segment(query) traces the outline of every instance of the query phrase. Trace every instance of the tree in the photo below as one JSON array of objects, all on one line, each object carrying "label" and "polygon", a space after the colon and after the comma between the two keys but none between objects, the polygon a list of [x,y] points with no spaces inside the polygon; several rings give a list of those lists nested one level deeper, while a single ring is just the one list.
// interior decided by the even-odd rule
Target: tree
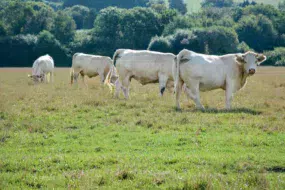
[{"label": "tree", "polygon": [[121,9],[114,7],[109,7],[101,10],[96,18],[94,22],[94,28],[92,34],[92,40],[94,44],[98,47],[97,52],[99,54],[111,56],[114,51],[118,48],[120,48],[119,41],[119,40],[122,36],[122,34],[120,31],[120,24],[122,20],[123,13],[123,9]]},{"label": "tree", "polygon": [[31,18],[26,24],[23,29],[23,33],[30,34],[37,34],[41,32],[42,30],[46,30],[51,31],[53,24],[54,19],[56,14],[52,8],[41,2],[28,2],[28,6],[29,4],[33,9],[35,11],[32,17]]},{"label": "tree", "polygon": [[156,35],[160,35],[161,33],[158,16],[152,9],[146,8],[137,7],[126,11],[122,18],[121,24],[122,40],[121,45],[124,47],[135,49],[146,49],[152,37]]},{"label": "tree", "polygon": [[2,18],[5,24],[7,24],[7,29],[9,34],[11,35],[15,35],[19,34],[23,32],[24,28],[28,22],[30,22],[33,17],[35,13],[35,12],[32,7],[32,6],[24,2],[16,1],[12,1],[11,4],[10,2],[6,8],[5,7],[2,14]]},{"label": "tree", "polygon": [[4,23],[0,21],[0,37],[6,36],[7,34],[7,32],[4,24],[2,24]]},{"label": "tree", "polygon": [[278,5],[279,10],[284,11],[285,11],[285,0],[283,0],[279,2]]},{"label": "tree", "polygon": [[182,14],[186,14],[187,12],[187,6],[185,2],[184,4],[184,0],[169,0],[169,8],[176,9]]},{"label": "tree", "polygon": [[256,2],[252,0],[251,3],[249,0],[245,0],[241,3],[239,3],[240,8],[241,7],[245,7],[251,5],[256,5],[257,3]]},{"label": "tree", "polygon": [[59,11],[56,16],[54,21],[54,25],[52,31],[53,34],[61,43],[66,44],[72,41],[75,34],[76,25],[74,20],[68,15],[62,11]]},{"label": "tree", "polygon": [[225,7],[232,7],[234,5],[234,1],[232,0],[204,0],[201,4],[202,7],[216,7],[220,8]]},{"label": "tree", "polygon": [[95,8],[98,10],[100,10],[111,6],[115,6],[121,8],[131,8],[139,6],[142,7],[146,7],[148,2],[148,0],[126,0],[122,1],[114,0],[65,0],[63,6],[66,7],[71,7],[75,5],[82,5],[91,8]]},{"label": "tree", "polygon": [[277,8],[276,8],[272,5],[256,4],[257,5],[252,5],[248,6],[243,9],[243,15],[256,15],[256,16],[261,14],[266,16],[267,17],[271,20],[273,20],[277,17],[278,17],[280,13]]},{"label": "tree", "polygon": [[250,15],[248,16],[243,16],[238,23],[236,30],[238,34],[239,38],[240,41],[244,41],[245,42],[252,48],[257,51],[269,50],[273,48],[276,43],[277,35],[278,34],[273,25],[272,21],[265,16],[263,15],[254,16],[256,15]]},{"label": "tree", "polygon": [[[64,9],[64,13],[65,12],[74,19],[75,23],[76,23],[77,29],[83,29],[85,25],[87,25],[88,20],[90,12],[89,8],[81,5],[75,5],[75,6],[68,8]],[[94,23],[94,20],[93,21]]]}]

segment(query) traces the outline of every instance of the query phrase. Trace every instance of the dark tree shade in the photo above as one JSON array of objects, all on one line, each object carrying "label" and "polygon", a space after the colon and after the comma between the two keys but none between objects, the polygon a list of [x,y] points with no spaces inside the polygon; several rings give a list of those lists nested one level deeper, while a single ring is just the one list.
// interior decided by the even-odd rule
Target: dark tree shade
[{"label": "dark tree shade", "polygon": [[170,8],[178,10],[181,14],[186,14],[187,12],[187,7],[185,2],[184,4],[184,0],[169,0],[169,6]]},{"label": "dark tree shade", "polygon": [[138,6],[144,7],[147,6],[148,0],[65,0],[64,3],[64,7],[70,7],[76,5],[83,5],[90,8],[95,8],[98,10],[100,10],[110,6],[115,6],[121,8],[132,8]]}]

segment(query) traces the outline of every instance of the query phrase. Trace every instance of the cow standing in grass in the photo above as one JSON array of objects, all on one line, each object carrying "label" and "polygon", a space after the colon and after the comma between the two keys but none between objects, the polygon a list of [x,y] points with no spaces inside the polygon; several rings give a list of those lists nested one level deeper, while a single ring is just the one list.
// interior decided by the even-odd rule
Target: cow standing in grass
[{"label": "cow standing in grass", "polygon": [[143,85],[151,83],[159,83],[159,87],[160,95],[162,96],[164,92],[166,87],[173,87],[172,67],[175,62],[176,55],[169,53],[163,53],[145,50],[118,49],[114,54],[113,58],[114,66],[109,76],[113,76],[113,71],[117,71],[119,78],[115,83],[116,88],[115,97],[118,97],[121,89],[122,89],[125,97],[127,100],[129,97],[129,90],[130,82],[133,78],[139,82]]},{"label": "cow standing in grass", "polygon": [[174,64],[173,72],[175,80],[176,102],[177,109],[180,109],[180,105],[179,101],[181,93],[182,86],[185,82],[186,86],[185,91],[188,97],[192,99],[195,103],[197,108],[204,109],[203,105],[201,104],[200,99],[199,91],[207,91],[220,88],[226,90],[226,109],[231,109],[231,102],[233,94],[246,85],[246,81],[248,76],[252,76],[256,71],[257,66],[261,63],[266,60],[266,56],[262,54],[257,54],[253,52],[247,52],[243,54],[231,54],[220,56],[208,55],[200,54],[184,49],[177,56],[177,60],[175,66]]},{"label": "cow standing in grass", "polygon": [[[73,56],[71,72],[71,83],[72,85],[74,81],[76,83],[80,73],[83,83],[87,86],[85,82],[84,77],[85,75],[89,77],[90,78],[95,77],[99,75],[100,77],[101,83],[104,84],[105,79],[111,68],[113,67],[112,60],[110,57],[100,56],[87,54],[81,53],[75,53]],[[114,82],[113,80],[110,82]]]},{"label": "cow standing in grass", "polygon": [[42,82],[50,83],[49,82],[49,81],[53,82],[54,78],[54,62],[52,57],[48,55],[46,55],[39,57],[33,64],[32,71],[32,75],[28,75],[28,77],[32,78],[35,83]]}]

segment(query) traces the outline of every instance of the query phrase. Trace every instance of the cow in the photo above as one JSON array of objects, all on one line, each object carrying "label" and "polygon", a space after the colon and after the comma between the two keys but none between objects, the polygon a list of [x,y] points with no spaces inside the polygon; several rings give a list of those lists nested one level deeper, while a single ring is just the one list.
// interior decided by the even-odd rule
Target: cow
[{"label": "cow", "polygon": [[[81,75],[83,83],[84,83],[86,87],[88,87],[86,83],[85,84],[84,76],[86,75],[90,78],[95,77],[99,75],[100,76],[101,84],[104,84],[105,79],[110,70],[113,66],[112,60],[110,57],[94,55],[87,54],[81,53],[75,53],[73,56],[72,62],[72,66],[70,75],[71,79],[71,84],[73,84],[73,82],[77,82],[77,81],[79,74]],[[112,83],[118,78],[116,78],[111,81]]]},{"label": "cow", "polygon": [[259,64],[266,60],[266,56],[262,54],[259,54],[249,51],[245,53],[229,54],[221,56],[209,55],[200,54],[195,52],[184,49],[177,55],[177,59],[176,63],[173,68],[173,73],[175,80],[176,105],[177,109],[181,109],[180,108],[179,98],[180,99],[182,85],[185,83],[187,88],[185,90],[187,96],[195,102],[197,108],[204,109],[204,108],[200,101],[199,91],[208,91],[221,88],[226,91],[226,109],[231,109],[231,102],[233,94],[245,86],[248,77],[254,75]]},{"label": "cow", "polygon": [[[151,83],[159,83],[159,87],[160,95],[162,96],[164,92],[166,87],[169,88],[173,87],[174,85],[172,73],[172,68],[175,61],[176,56],[171,53],[164,53],[146,50],[117,49],[113,57],[113,61],[114,69],[111,71],[117,71],[119,78],[115,83],[116,91],[114,96],[118,98],[121,88],[123,92],[125,99],[129,99],[129,88],[130,82],[133,78],[139,82],[143,85]],[[112,74],[109,75],[112,76]]]},{"label": "cow", "polygon": [[28,77],[32,78],[35,83],[42,82],[50,83],[49,82],[49,81],[53,82],[54,78],[54,62],[52,57],[47,54],[45,55],[40,57],[34,61],[32,68],[32,75],[28,75]]}]

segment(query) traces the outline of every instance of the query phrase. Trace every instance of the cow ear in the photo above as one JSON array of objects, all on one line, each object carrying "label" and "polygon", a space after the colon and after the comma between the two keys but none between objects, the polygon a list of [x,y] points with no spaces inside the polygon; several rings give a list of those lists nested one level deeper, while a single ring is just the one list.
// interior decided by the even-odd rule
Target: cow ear
[{"label": "cow ear", "polygon": [[259,64],[265,61],[267,58],[265,55],[261,54],[257,54],[257,57],[256,57]]},{"label": "cow ear", "polygon": [[245,63],[245,55],[243,54],[237,54],[236,56],[236,60],[240,63]]}]

